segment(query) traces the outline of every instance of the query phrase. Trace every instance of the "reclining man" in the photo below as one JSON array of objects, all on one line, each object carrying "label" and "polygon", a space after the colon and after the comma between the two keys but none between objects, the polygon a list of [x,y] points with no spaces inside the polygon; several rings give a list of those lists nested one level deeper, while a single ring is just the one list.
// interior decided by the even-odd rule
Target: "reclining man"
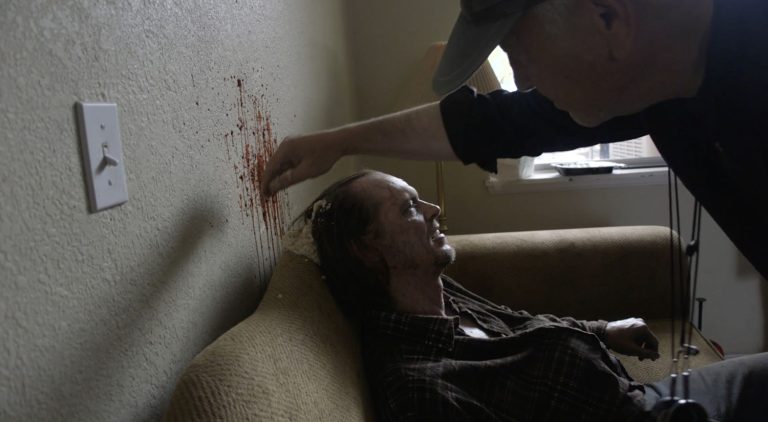
[{"label": "reclining man", "polygon": [[[652,360],[658,357],[656,339],[642,320],[634,318],[614,322],[577,320],[546,315],[533,315],[490,303],[441,273],[454,259],[456,253],[439,231],[436,219],[441,209],[419,199],[416,191],[403,180],[379,172],[365,171],[342,180],[329,187],[305,212],[329,290],[347,316],[361,323],[364,359],[379,418],[386,421],[465,420],[492,421],[631,421],[654,420],[650,409],[669,392],[667,382],[644,385],[634,382],[609,350]],[[692,398],[704,404],[710,417],[720,421],[758,421],[768,416],[768,353],[720,363],[694,371]]]}]

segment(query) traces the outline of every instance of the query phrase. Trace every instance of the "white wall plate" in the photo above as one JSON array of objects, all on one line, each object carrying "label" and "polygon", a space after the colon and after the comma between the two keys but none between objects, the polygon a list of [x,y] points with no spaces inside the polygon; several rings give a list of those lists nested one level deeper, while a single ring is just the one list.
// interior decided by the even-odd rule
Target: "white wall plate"
[{"label": "white wall plate", "polygon": [[91,103],[77,102],[77,109],[80,137],[82,148],[84,170],[88,187],[91,212],[96,212],[119,205],[127,201],[128,197],[121,138],[117,112],[117,105],[113,103]]}]

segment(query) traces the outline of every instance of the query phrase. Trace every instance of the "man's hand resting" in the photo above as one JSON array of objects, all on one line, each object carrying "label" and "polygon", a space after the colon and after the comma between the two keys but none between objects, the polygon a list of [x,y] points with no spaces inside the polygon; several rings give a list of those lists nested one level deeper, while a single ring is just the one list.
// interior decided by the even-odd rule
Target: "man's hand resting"
[{"label": "man's hand resting", "polygon": [[631,356],[637,356],[641,360],[646,358],[654,360],[659,357],[658,346],[658,340],[641,318],[629,318],[627,319],[609,322],[606,327],[605,341],[604,342],[609,348],[619,353]]}]

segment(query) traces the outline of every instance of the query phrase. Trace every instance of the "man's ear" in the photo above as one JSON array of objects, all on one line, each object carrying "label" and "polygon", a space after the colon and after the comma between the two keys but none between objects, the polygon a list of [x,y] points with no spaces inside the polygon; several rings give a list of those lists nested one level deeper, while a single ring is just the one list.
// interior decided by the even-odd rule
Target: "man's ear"
[{"label": "man's ear", "polygon": [[591,0],[591,14],[593,19],[593,23],[597,26],[605,41],[609,52],[609,57],[613,60],[619,60],[628,56],[631,51],[635,27],[635,10],[628,0]]},{"label": "man's ear", "polygon": [[355,240],[350,242],[350,246],[354,254],[359,257],[366,267],[374,269],[378,271],[383,270],[381,267],[385,264],[382,256],[379,250],[374,246],[370,238],[371,234],[367,234],[364,238]]}]

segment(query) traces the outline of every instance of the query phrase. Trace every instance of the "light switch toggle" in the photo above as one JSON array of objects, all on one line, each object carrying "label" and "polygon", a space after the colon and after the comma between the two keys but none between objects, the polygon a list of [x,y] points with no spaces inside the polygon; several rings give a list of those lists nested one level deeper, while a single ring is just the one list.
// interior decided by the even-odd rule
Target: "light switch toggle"
[{"label": "light switch toggle", "polygon": [[118,160],[109,154],[108,148],[108,144],[104,143],[102,145],[103,161],[104,165],[117,166],[119,165],[119,160]]}]

